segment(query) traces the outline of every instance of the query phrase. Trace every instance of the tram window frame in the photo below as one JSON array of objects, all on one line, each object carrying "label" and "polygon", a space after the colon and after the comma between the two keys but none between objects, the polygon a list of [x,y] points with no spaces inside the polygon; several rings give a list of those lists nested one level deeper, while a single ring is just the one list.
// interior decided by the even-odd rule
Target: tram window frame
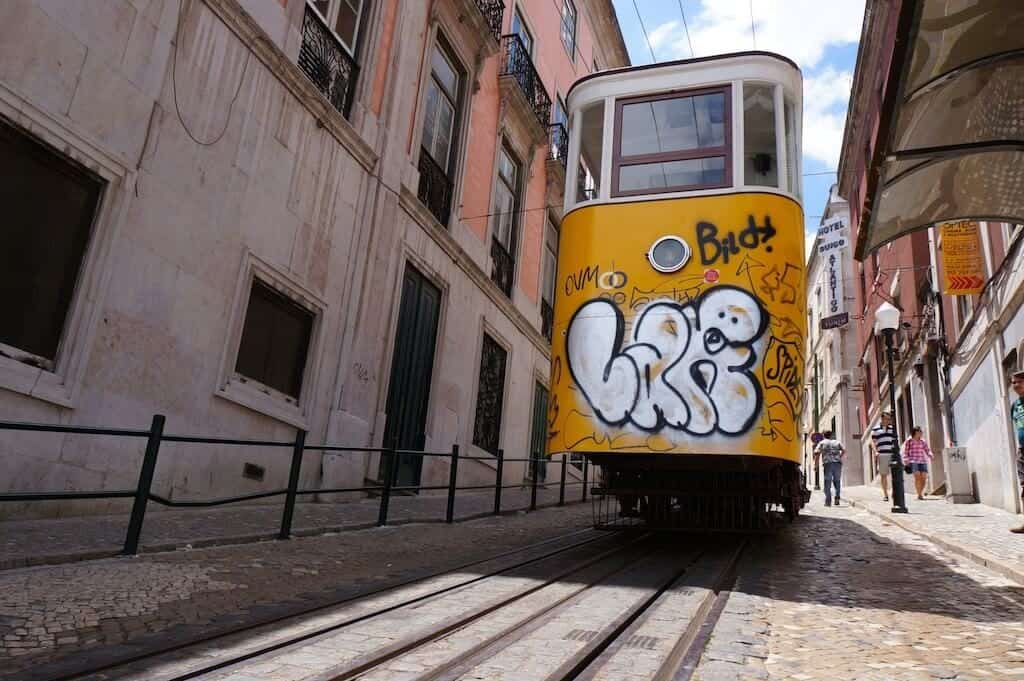
[{"label": "tram window frame", "polygon": [[[732,83],[724,85],[663,92],[651,95],[619,98],[615,100],[614,129],[612,143],[611,198],[724,188],[733,187]],[[720,93],[724,98],[723,121],[724,145],[716,147],[702,147],[694,149],[631,155],[621,154],[623,108],[628,105],[700,96]],[[620,190],[621,168],[647,164],[709,159],[722,157],[724,162],[723,181],[718,182]]]}]

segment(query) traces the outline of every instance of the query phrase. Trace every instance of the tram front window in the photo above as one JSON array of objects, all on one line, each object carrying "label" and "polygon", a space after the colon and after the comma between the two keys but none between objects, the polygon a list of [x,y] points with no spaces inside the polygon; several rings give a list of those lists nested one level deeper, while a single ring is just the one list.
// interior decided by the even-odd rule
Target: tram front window
[{"label": "tram front window", "polygon": [[598,102],[582,110],[580,153],[577,165],[577,176],[576,202],[598,199],[601,181],[601,163],[603,147],[604,115],[604,102]]},{"label": "tram front window", "polygon": [[619,101],[617,115],[618,127],[613,158],[613,172],[616,196],[723,187],[731,185],[730,158],[729,87],[633,98]]},{"label": "tram front window", "polygon": [[744,83],[744,184],[751,186],[779,187],[779,175],[776,141],[774,86],[766,84]]}]

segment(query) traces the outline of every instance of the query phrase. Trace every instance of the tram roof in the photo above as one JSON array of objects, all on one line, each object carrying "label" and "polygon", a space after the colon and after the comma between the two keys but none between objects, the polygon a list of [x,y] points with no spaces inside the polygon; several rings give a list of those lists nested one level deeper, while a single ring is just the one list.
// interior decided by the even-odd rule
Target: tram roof
[{"label": "tram roof", "polygon": [[617,77],[627,74],[661,69],[668,70],[686,66],[716,61],[724,61],[755,57],[764,57],[778,60],[790,66],[802,75],[800,67],[792,60],[780,54],[767,51],[751,50],[698,57],[687,59],[659,62],[613,69],[609,69],[589,74],[575,81],[566,94],[566,100],[570,98],[577,87],[594,80],[612,77]]}]

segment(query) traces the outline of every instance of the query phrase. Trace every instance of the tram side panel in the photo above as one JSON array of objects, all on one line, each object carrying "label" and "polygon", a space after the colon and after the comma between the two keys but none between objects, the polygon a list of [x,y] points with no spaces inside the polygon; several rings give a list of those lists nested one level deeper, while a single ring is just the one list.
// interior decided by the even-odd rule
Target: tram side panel
[{"label": "tram side panel", "polygon": [[[802,397],[805,322],[803,214],[798,202],[772,193],[740,193],[589,206],[572,211],[563,221],[560,240],[553,343],[548,451],[596,454],[744,455],[800,462],[798,431]],[[653,245],[666,236],[677,236],[691,251],[684,265],[674,272],[657,271],[648,258]]]}]

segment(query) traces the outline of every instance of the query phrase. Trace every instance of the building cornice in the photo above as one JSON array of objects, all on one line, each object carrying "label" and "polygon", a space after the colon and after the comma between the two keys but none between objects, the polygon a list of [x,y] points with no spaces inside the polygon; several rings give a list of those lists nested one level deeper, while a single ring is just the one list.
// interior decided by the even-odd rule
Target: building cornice
[{"label": "building cornice", "polygon": [[586,6],[590,15],[595,42],[602,47],[606,56],[611,56],[616,63],[601,64],[603,68],[617,68],[629,66],[631,62],[614,6],[611,0],[588,0]]}]

